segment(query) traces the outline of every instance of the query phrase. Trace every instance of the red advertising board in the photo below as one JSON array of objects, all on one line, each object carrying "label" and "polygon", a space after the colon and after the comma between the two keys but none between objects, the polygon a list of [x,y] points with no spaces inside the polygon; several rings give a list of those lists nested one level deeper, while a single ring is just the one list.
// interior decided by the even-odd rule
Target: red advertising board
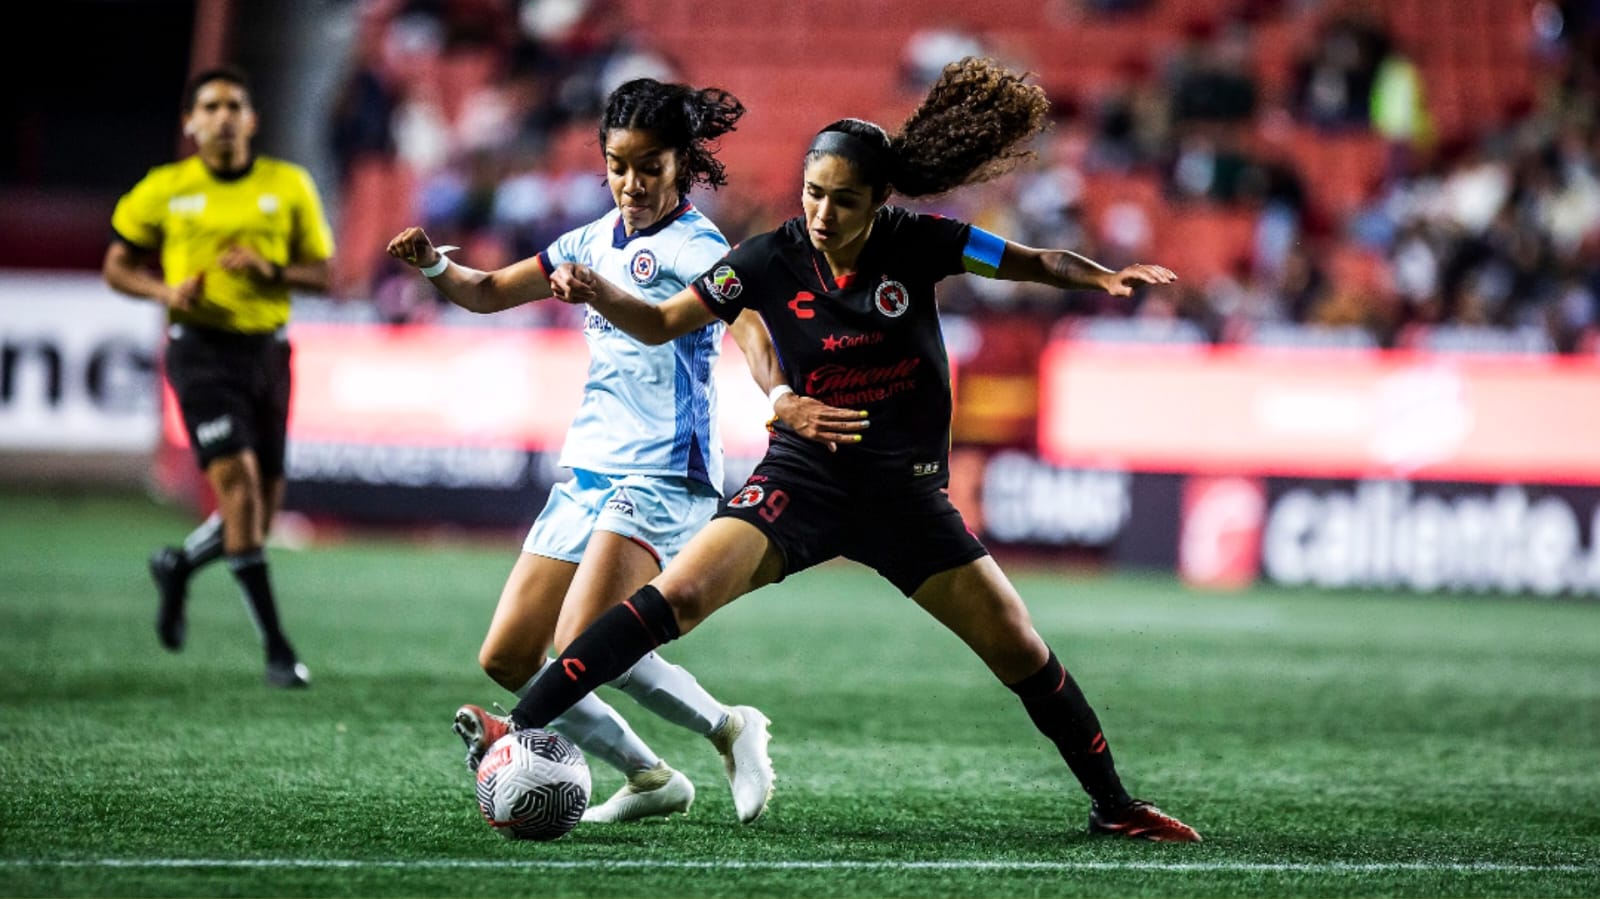
[{"label": "red advertising board", "polygon": [[[407,326],[386,328],[317,323],[292,326],[294,389],[289,433],[293,441],[424,446],[510,446],[533,450],[558,451],[579,404],[590,358],[582,334],[574,331]],[[730,339],[714,373],[719,391],[719,417],[726,449],[733,455],[760,456],[766,449],[769,405],[748,372],[742,355]],[[181,445],[187,440],[172,403],[167,403],[167,439]]]},{"label": "red advertising board", "polygon": [[1448,355],[1401,351],[1346,352],[1228,347],[1109,344],[1059,340],[1047,347],[1041,362],[1040,449],[1054,464],[1200,473],[1585,484],[1600,484],[1600,357]]}]

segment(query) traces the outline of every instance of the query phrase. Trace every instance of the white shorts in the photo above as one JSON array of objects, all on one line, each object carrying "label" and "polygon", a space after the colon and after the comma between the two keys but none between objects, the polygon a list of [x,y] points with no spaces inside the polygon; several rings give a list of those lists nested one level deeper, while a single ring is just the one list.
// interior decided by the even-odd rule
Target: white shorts
[{"label": "white shorts", "polygon": [[573,479],[553,486],[545,506],[522,545],[524,552],[574,563],[580,562],[594,531],[607,531],[635,541],[652,553],[663,568],[709,520],[720,504],[720,494],[707,484],[684,477],[641,475],[613,476],[575,469]]}]

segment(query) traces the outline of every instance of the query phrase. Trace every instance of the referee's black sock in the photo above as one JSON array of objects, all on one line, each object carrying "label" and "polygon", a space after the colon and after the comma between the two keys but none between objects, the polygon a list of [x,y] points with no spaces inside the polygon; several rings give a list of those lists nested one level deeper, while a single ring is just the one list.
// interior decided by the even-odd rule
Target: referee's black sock
[{"label": "referee's black sock", "polygon": [[188,569],[192,572],[223,555],[223,525],[220,513],[213,513],[183,540],[182,553]]},{"label": "referee's black sock", "polygon": [[594,689],[620,676],[656,647],[677,638],[681,634],[671,607],[656,588],[647,584],[621,604],[605,612],[571,642],[564,652],[541,672],[510,715],[519,728],[543,728]]},{"label": "referee's black sock", "polygon": [[1074,680],[1051,651],[1043,669],[1019,682],[1008,686],[1019,696],[1035,726],[1057,746],[1059,752],[1084,789],[1097,804],[1115,807],[1132,801],[1116,772],[1112,756],[1095,713]]},{"label": "referee's black sock", "polygon": [[279,661],[293,658],[294,654],[281,629],[264,553],[259,549],[227,555],[227,564],[240,588],[263,642],[268,658]]}]

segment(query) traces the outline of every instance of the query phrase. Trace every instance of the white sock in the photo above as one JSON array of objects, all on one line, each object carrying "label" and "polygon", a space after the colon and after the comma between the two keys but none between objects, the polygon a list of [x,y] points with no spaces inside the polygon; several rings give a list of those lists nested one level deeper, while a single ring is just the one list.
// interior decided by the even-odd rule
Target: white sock
[{"label": "white sock", "polygon": [[710,736],[727,717],[726,709],[710,695],[686,669],[668,662],[653,651],[642,658],[628,671],[609,683],[641,703],[643,707],[664,719],[703,736]]},{"label": "white sock", "polygon": [[[614,709],[591,692],[565,712],[550,722],[549,727],[576,743],[585,753],[606,763],[626,776],[648,770],[660,764],[661,760],[643,741]],[[515,692],[519,698],[525,695],[535,678],[530,678],[529,682]]]}]

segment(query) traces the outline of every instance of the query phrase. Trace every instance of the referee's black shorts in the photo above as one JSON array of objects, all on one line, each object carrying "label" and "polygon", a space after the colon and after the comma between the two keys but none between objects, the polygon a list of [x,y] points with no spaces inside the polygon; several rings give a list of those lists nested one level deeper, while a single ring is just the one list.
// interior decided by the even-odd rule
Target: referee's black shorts
[{"label": "referee's black shorts", "polygon": [[283,473],[291,384],[290,347],[283,330],[261,334],[244,334],[180,324],[170,326],[165,358],[166,376],[176,396],[191,445],[202,470],[218,458],[253,449],[263,478],[275,478]]},{"label": "referee's black shorts", "polygon": [[715,516],[744,520],[761,530],[781,552],[785,566],[779,579],[839,556],[860,562],[883,576],[909,597],[930,577],[986,556],[988,551],[970,530],[943,490],[908,485],[904,490],[862,489],[860,485],[848,486],[803,459],[763,459],[742,489],[723,502]]}]

